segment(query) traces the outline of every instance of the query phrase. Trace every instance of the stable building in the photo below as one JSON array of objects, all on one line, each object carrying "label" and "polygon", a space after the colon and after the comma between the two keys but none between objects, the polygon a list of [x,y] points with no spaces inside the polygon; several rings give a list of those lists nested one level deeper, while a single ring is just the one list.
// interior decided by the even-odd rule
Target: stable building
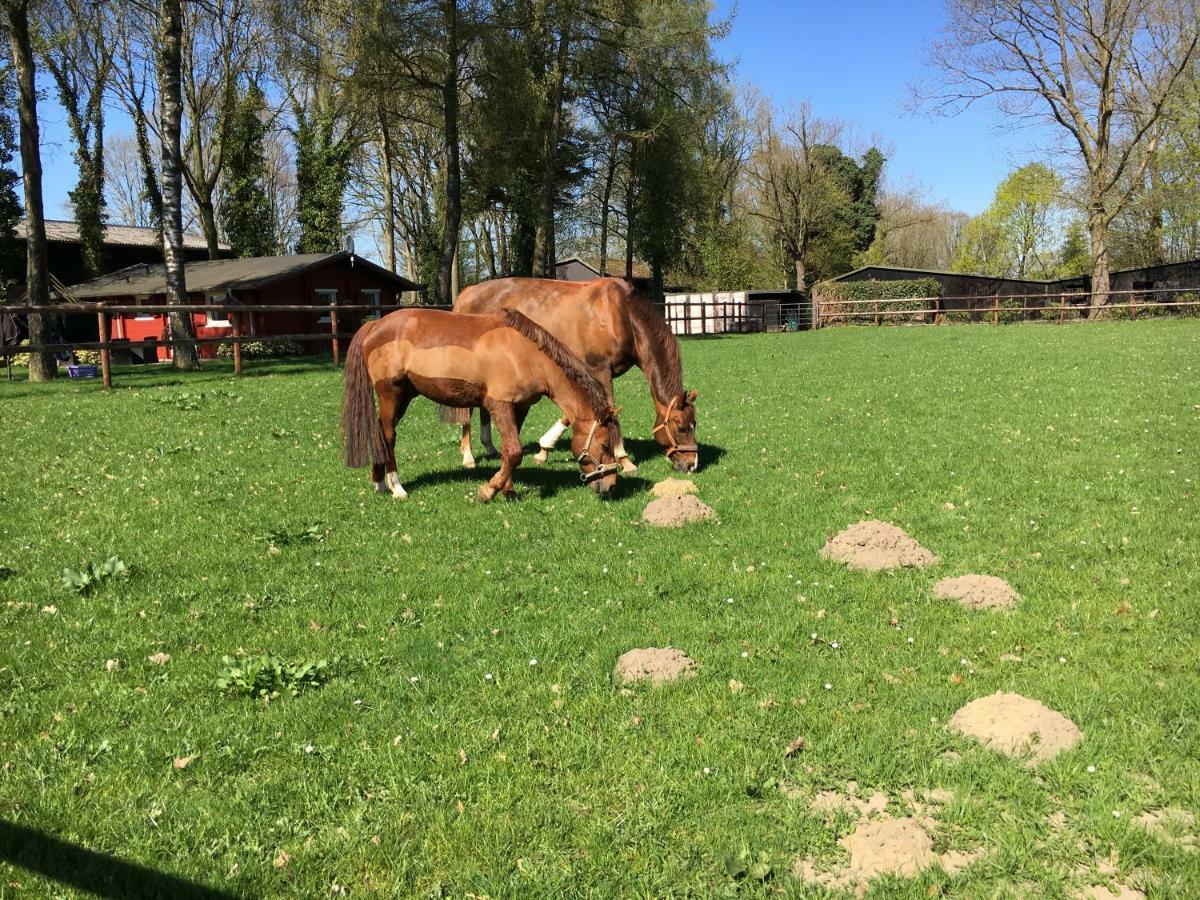
[{"label": "stable building", "polygon": [[[184,265],[189,304],[234,303],[247,306],[346,305],[389,306],[398,304],[403,292],[420,290],[421,286],[347,250],[334,253],[192,261]],[[74,300],[132,307],[167,304],[164,264],[138,264],[69,288]],[[115,358],[136,363],[170,360],[171,348],[160,343],[169,339],[168,314],[148,311],[144,314],[117,311],[109,316],[109,339],[124,346]],[[251,311],[239,314],[240,334],[246,338],[313,334],[314,338],[302,342],[308,352],[317,352],[329,345],[329,339],[319,335],[331,332],[331,312],[324,310]],[[223,311],[192,312],[192,322],[197,338],[231,337],[234,324]],[[352,311],[338,321],[339,332],[353,331],[371,312]],[[199,344],[201,358],[215,358],[218,344]]]}]

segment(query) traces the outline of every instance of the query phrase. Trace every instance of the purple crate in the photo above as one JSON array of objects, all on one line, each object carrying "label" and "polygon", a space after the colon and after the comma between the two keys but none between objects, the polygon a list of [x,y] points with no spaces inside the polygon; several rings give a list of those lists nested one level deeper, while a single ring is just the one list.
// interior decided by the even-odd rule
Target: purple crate
[{"label": "purple crate", "polygon": [[98,374],[98,368],[94,365],[68,365],[67,368],[70,379],[78,379],[95,378]]}]

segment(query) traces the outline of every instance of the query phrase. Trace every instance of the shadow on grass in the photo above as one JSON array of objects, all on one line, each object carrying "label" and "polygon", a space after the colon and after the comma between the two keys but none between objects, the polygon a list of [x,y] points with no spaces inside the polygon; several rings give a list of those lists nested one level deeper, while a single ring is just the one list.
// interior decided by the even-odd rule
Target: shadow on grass
[{"label": "shadow on grass", "polygon": [[186,898],[190,900],[236,900],[240,895],[208,887],[67,842],[38,830],[0,820],[0,859],[64,885],[104,898]]},{"label": "shadow on grass", "polygon": [[[656,440],[631,438],[626,436],[624,442],[627,450],[635,463],[640,464],[664,454],[664,448],[658,444]],[[699,471],[703,471],[707,468],[717,463],[727,452],[724,447],[713,444],[700,442],[700,450]]]},{"label": "shadow on grass", "polygon": [[[540,466],[532,462],[532,456],[537,450],[537,444],[525,445],[523,462],[514,472],[513,478],[518,500],[529,495],[532,488],[541,499],[551,498],[563,490],[590,490],[581,481],[579,468],[568,455],[555,460],[553,456],[548,464]],[[418,488],[457,483],[476,489],[488,481],[498,470],[497,460],[480,457],[478,468],[470,469],[459,467],[423,473],[407,479],[400,473],[401,480],[408,492]],[[647,490],[651,482],[636,475],[621,475],[612,491],[606,497],[617,500],[632,493]]]}]

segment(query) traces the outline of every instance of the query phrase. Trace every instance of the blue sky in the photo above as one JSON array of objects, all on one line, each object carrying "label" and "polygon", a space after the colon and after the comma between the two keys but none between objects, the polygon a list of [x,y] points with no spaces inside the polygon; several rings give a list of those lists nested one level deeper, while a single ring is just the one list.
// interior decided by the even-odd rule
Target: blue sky
[{"label": "blue sky", "polygon": [[[1047,137],[1027,131],[996,130],[1000,119],[991,106],[981,106],[954,118],[913,114],[905,110],[908,85],[930,74],[923,64],[926,46],[937,34],[944,15],[944,0],[739,0],[731,34],[717,48],[723,59],[737,59],[737,79],[753,83],[779,103],[809,100],[816,115],[846,121],[861,141],[877,137],[894,150],[888,165],[892,184],[921,183],[932,197],[973,215],[987,207],[999,181],[1012,169],[1034,158]],[[716,0],[716,14],[727,16],[734,0]]]},{"label": "blue sky", "polygon": [[[740,0],[731,34],[717,46],[722,59],[737,61],[737,80],[756,84],[762,92],[781,103],[809,100],[816,115],[845,120],[861,142],[877,137],[893,149],[888,171],[893,186],[916,182],[927,188],[930,197],[974,215],[986,208],[997,185],[1008,171],[1038,155],[1037,148],[1047,142],[1029,131],[997,130],[999,117],[986,105],[954,118],[930,117],[905,111],[906,87],[926,74],[922,61],[925,46],[936,34],[943,17],[943,0],[846,0],[831,3],[818,0]],[[64,117],[47,80],[40,105],[46,215],[52,218],[70,218],[66,197],[76,178]],[[111,134],[130,131],[129,119],[113,109],[106,126]],[[735,0],[716,0],[716,15],[727,16]]]}]

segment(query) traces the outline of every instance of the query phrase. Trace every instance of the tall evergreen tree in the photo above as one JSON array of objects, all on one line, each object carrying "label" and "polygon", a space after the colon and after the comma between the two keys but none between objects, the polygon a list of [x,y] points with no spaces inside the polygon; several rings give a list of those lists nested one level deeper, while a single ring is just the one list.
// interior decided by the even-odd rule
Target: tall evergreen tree
[{"label": "tall evergreen tree", "polygon": [[267,134],[267,125],[264,119],[266,98],[258,84],[253,82],[239,99],[233,111],[220,195],[221,222],[227,239],[237,255],[243,257],[270,255],[276,251],[272,244],[272,209],[265,189],[266,167],[264,142]]}]

